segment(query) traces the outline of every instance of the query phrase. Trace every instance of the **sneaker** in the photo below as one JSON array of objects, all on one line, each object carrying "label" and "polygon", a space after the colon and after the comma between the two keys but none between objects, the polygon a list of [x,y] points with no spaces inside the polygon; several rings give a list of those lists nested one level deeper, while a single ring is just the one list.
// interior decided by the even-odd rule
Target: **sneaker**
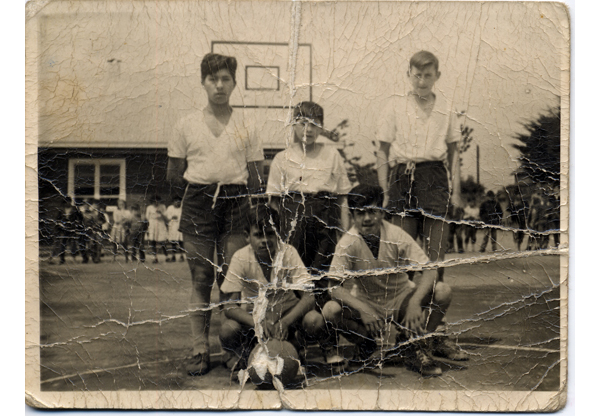
[{"label": "sneaker", "polygon": [[187,363],[186,368],[188,375],[193,376],[201,376],[207,374],[210,370],[210,355],[207,353],[203,354],[198,354],[189,359]]},{"label": "sneaker", "polygon": [[413,345],[410,349],[407,356],[405,358],[405,365],[410,369],[419,373],[425,377],[438,376],[442,375],[442,371],[438,364],[431,358],[427,355],[423,348],[417,345]]},{"label": "sneaker", "polygon": [[431,343],[431,352],[433,356],[444,358],[454,361],[465,361],[469,360],[468,355],[455,343],[451,341],[446,337],[434,337]]},{"label": "sneaker", "polygon": [[370,366],[376,358],[374,357],[376,356],[380,358],[378,354],[374,354],[378,351],[378,344],[373,340],[366,340],[365,342],[356,345],[354,355],[350,362],[353,364],[363,366]]}]

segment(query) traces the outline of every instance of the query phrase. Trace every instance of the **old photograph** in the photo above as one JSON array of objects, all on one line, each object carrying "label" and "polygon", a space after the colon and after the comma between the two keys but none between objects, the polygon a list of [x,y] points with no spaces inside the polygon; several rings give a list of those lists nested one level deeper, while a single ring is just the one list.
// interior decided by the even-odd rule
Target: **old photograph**
[{"label": "old photograph", "polygon": [[45,408],[382,410],[505,411],[556,411],[565,405],[567,380],[570,55],[570,16],[564,4],[547,2],[247,1],[55,1],[28,2],[26,28],[26,177],[27,240],[26,268],[26,398],[30,406]]}]

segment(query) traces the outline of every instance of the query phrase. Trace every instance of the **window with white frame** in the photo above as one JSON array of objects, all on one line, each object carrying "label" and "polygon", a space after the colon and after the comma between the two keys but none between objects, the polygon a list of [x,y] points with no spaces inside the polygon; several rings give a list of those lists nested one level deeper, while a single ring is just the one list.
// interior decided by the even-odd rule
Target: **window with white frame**
[{"label": "window with white frame", "polygon": [[86,198],[91,198],[101,200],[108,205],[116,205],[119,199],[126,199],[126,166],[125,159],[69,159],[68,193],[71,198],[80,200]]}]

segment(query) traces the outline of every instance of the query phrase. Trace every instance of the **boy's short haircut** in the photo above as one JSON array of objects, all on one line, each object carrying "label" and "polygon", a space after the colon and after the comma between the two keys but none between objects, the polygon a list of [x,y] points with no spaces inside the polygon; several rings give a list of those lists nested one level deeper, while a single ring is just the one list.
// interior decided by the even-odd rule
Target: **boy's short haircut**
[{"label": "boy's short haircut", "polygon": [[208,75],[214,75],[220,70],[224,69],[228,70],[231,75],[235,84],[236,78],[235,76],[237,68],[237,61],[235,57],[226,56],[218,54],[212,53],[207,53],[204,57],[201,63],[201,79],[203,83]]},{"label": "boy's short haircut", "polygon": [[310,119],[318,122],[323,126],[324,116],[324,112],[323,108],[319,105],[313,102],[309,101],[303,101],[296,105],[294,109],[294,119],[296,120],[300,118]]},{"label": "boy's short haircut", "polygon": [[261,230],[272,229],[279,233],[280,229],[280,219],[277,211],[265,204],[259,204],[255,207],[251,207],[247,217],[247,220],[244,228],[247,233],[250,233],[252,227],[256,227]]},{"label": "boy's short haircut", "polygon": [[427,66],[433,65],[436,72],[439,71],[439,62],[436,56],[430,52],[426,51],[419,51],[413,55],[410,61],[409,69],[413,67],[419,70],[424,70]]},{"label": "boy's short haircut", "polygon": [[348,203],[350,210],[360,209],[369,206],[373,206],[382,208],[384,198],[384,194],[383,190],[380,186],[376,185],[359,184],[350,191],[348,195]]}]

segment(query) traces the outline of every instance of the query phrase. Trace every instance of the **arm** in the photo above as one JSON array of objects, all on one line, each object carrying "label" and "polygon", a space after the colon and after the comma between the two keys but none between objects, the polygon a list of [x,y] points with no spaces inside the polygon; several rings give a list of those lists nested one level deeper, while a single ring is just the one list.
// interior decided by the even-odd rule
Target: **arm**
[{"label": "arm", "polygon": [[[254,327],[254,321],[252,316],[246,311],[242,308],[240,302],[235,304],[226,306],[224,312],[226,317],[247,326]],[[230,294],[229,300],[236,301],[240,301],[240,292],[235,292]]]},{"label": "arm", "polygon": [[347,196],[338,196],[337,203],[340,207],[340,225],[343,233],[350,229],[350,217],[347,199]]},{"label": "arm", "polygon": [[261,167],[260,161],[254,161],[248,163],[248,173],[249,171],[248,186],[249,192],[252,194],[256,194],[260,189],[262,184],[261,179],[260,167]]},{"label": "arm", "polygon": [[448,143],[448,161],[451,185],[451,202],[456,206],[462,206],[461,197],[460,153],[458,146],[459,142]]},{"label": "arm", "polygon": [[333,287],[333,280],[330,284],[330,291],[332,299],[337,301],[343,306],[341,307],[347,306],[358,311],[360,315],[362,322],[370,334],[374,335],[384,327],[384,322],[370,306],[353,296],[347,289],[342,286],[337,286]]},{"label": "arm", "polygon": [[184,189],[186,185],[186,181],[183,177],[186,169],[186,160],[182,158],[178,158],[168,157],[167,174],[167,179],[173,187]]},{"label": "arm", "polygon": [[435,282],[437,277],[437,272],[434,270],[424,270],[419,284],[416,289],[408,304],[404,319],[401,321],[402,325],[418,334],[423,334],[425,331],[426,320],[421,306],[426,296],[433,291]]},{"label": "arm", "polygon": [[309,292],[303,292],[301,299],[290,311],[275,324],[275,328],[276,334],[274,334],[275,338],[285,340],[288,335],[288,327],[305,315],[315,307],[315,299],[313,294]]},{"label": "arm", "polygon": [[376,154],[377,158],[377,173],[379,185],[383,188],[384,194],[384,200],[383,205],[384,209],[387,205],[389,200],[388,190],[389,190],[388,182],[389,184],[389,155],[391,143],[380,141],[380,147]]}]

